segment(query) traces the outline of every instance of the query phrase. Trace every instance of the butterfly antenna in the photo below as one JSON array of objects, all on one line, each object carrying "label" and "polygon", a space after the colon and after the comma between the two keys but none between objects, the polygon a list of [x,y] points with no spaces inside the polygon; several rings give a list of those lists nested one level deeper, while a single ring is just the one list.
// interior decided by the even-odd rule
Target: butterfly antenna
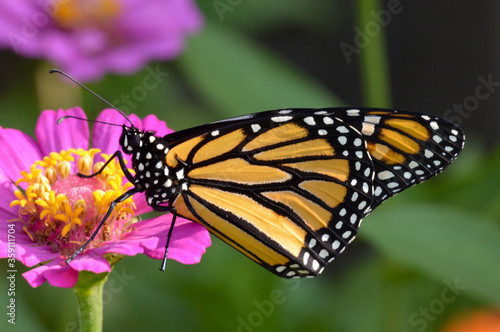
[{"label": "butterfly antenna", "polygon": [[58,119],[57,122],[58,125],[64,121],[65,120],[69,118],[80,120],[88,122],[106,124],[104,125],[116,126],[121,127],[121,125],[113,123],[106,122],[97,120],[86,119],[86,118],[75,116],[70,115],[66,115]]},{"label": "butterfly antenna", "polygon": [[[64,76],[72,81],[76,84],[84,89],[105,103],[118,112],[130,123],[131,127],[134,127],[132,121],[126,116],[124,112],[120,110],[109,102],[87,87],[66,73],[60,70],[56,69],[53,69],[49,71],[50,74],[55,73],[57,73]],[[67,117],[62,117],[65,118]]]}]

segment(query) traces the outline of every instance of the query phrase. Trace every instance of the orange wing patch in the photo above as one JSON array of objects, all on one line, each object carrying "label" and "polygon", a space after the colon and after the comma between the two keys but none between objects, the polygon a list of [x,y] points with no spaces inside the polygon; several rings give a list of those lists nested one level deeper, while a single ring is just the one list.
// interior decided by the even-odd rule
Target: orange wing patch
[{"label": "orange wing patch", "polygon": [[303,246],[307,232],[302,228],[291,220],[272,210],[263,206],[252,199],[244,195],[196,185],[191,185],[190,190],[196,195],[226,211],[231,211],[231,213],[244,220],[258,229],[293,255],[298,256]]},{"label": "orange wing patch", "polygon": [[292,144],[291,144],[276,148],[261,152],[254,155],[257,160],[267,161],[288,159],[293,158],[307,157],[314,156],[334,156],[335,152],[332,146],[324,139],[315,139]]},{"label": "orange wing patch", "polygon": [[[256,261],[255,256],[272,266],[278,264],[280,265],[288,263],[289,259],[276,252],[244,231],[235,226],[211,211],[201,203],[190,196],[189,202],[203,220],[218,231],[208,228],[214,234],[250,258]],[[228,240],[223,234],[230,234],[232,241]]]},{"label": "orange wing patch", "polygon": [[406,159],[405,156],[391,149],[387,146],[383,144],[375,143],[368,142],[367,147],[369,152],[372,157],[385,163],[391,165],[404,163]]},{"label": "orange wing patch", "polygon": [[381,129],[380,135],[378,137],[382,140],[395,147],[405,153],[414,154],[420,152],[420,147],[418,143],[414,140],[400,133],[393,130],[387,129],[383,128],[385,129]]},{"label": "orange wing patch", "polygon": [[192,149],[199,143],[204,140],[204,136],[197,136],[173,147],[166,155],[166,161],[167,165],[173,168],[177,166],[178,162],[177,157],[181,160],[186,161],[189,154]]},{"label": "orange wing patch", "polygon": [[281,203],[289,207],[300,216],[300,217],[312,230],[316,231],[324,227],[328,227],[328,223],[331,219],[332,215],[330,212],[313,202],[292,191],[283,191],[281,192],[267,192],[263,193],[264,196],[276,202]]},{"label": "orange wing patch", "polygon": [[188,177],[195,179],[204,179],[224,181],[250,185],[261,184],[266,184],[283,182],[291,178],[291,175],[274,167],[257,165],[253,165],[240,158],[234,158],[205,166],[196,168],[195,168],[188,173]]},{"label": "orange wing patch", "polygon": [[347,188],[343,185],[327,181],[323,181],[311,180],[300,183],[299,187],[309,192],[327,204],[329,207],[334,208],[344,201],[345,197],[347,193]]},{"label": "orange wing patch", "polygon": [[196,163],[204,161],[221,155],[226,153],[230,151],[239,145],[247,136],[242,129],[239,129],[234,131],[212,140],[203,145],[196,153],[193,158],[193,162]]},{"label": "orange wing patch", "polygon": [[173,204],[177,209],[177,213],[182,216],[188,219],[196,222],[201,223],[200,220],[195,217],[188,208],[185,201],[183,196],[179,195],[175,200]]},{"label": "orange wing patch", "polygon": [[412,136],[417,139],[424,141],[428,139],[430,135],[428,129],[419,123],[415,121],[402,119],[389,119],[383,122],[389,126],[400,130]]},{"label": "orange wing patch", "polygon": [[287,123],[289,124],[282,125],[269,130],[261,134],[245,145],[242,150],[244,152],[250,151],[261,148],[274,145],[285,142],[307,137],[309,133],[307,130],[293,123]]},{"label": "orange wing patch", "polygon": [[282,165],[285,166],[297,169],[304,172],[313,173],[317,173],[325,175],[339,180],[345,182],[349,175],[349,164],[348,160],[342,159],[327,159],[325,160],[315,160],[293,163],[287,163]]}]

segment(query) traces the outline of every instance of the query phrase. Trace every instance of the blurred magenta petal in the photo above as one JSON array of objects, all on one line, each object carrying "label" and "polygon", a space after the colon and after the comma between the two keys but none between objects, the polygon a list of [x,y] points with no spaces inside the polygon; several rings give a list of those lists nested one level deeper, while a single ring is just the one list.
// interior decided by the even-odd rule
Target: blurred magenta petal
[{"label": "blurred magenta petal", "polygon": [[166,135],[174,132],[173,130],[168,128],[165,121],[161,121],[153,114],[152,114],[145,117],[142,122],[143,122],[143,126],[145,131],[154,131],[156,136],[162,137]]},{"label": "blurred magenta petal", "polygon": [[[122,131],[122,124],[129,124],[124,117],[114,109],[105,109],[100,113],[96,119],[97,123],[94,123],[92,137],[93,147],[99,148],[102,152],[110,155],[120,149],[119,141]],[[103,122],[105,123],[98,123]]]},{"label": "blurred magenta petal", "polygon": [[[88,13],[81,13],[80,7],[84,0],[76,0],[60,2],[49,0],[0,1],[0,48],[9,48],[23,56],[44,58],[82,81],[96,80],[109,72],[124,74],[130,74],[141,69],[151,60],[171,60],[183,52],[186,36],[202,29],[203,18],[193,0],[117,0],[105,2],[94,1],[92,6],[87,6]],[[103,11],[102,6],[115,5],[115,10]],[[57,6],[64,6],[66,14],[62,15]],[[68,12],[77,18],[67,20]],[[83,20],[79,23],[78,16]]]},{"label": "blurred magenta petal", "polygon": [[66,110],[50,111],[50,110],[42,112],[37,122],[35,133],[41,148],[43,155],[48,155],[52,152],[56,151],[67,150],[71,148],[77,148],[88,149],[89,143],[89,127],[86,121],[75,119],[67,119],[59,124],[56,122],[64,116],[71,115],[86,119],[86,115],[80,107]]}]

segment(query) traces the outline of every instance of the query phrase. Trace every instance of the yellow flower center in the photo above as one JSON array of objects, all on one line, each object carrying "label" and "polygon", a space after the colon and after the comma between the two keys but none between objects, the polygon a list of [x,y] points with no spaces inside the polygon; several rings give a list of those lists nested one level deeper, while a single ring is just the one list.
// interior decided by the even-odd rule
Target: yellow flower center
[{"label": "yellow flower center", "polygon": [[[132,184],[122,185],[123,172],[116,161],[109,163],[102,173],[92,178],[83,178],[73,173],[79,173],[89,175],[97,171],[103,166],[103,162],[94,163],[94,156],[101,151],[97,149],[84,150],[80,149],[72,149],[58,153],[52,153],[41,161],[34,162],[29,171],[21,171],[22,177],[16,181],[16,185],[23,183],[28,184],[26,190],[16,190],[15,194],[18,199],[11,202],[11,207],[19,205],[19,215],[24,230],[33,241],[41,245],[48,244],[56,251],[60,251],[66,255],[72,254],[87,240],[110,207],[110,203],[125,192]],[[132,196],[123,202],[118,204],[106,222],[99,236],[90,244],[88,248],[96,247],[104,241],[113,241],[122,237],[129,229],[131,217],[134,213],[135,206]],[[110,157],[105,154],[101,154],[105,161]]]},{"label": "yellow flower center", "polygon": [[119,0],[68,0],[57,5],[54,16],[55,20],[61,28],[68,29],[101,26],[109,24],[119,13],[121,8]]}]

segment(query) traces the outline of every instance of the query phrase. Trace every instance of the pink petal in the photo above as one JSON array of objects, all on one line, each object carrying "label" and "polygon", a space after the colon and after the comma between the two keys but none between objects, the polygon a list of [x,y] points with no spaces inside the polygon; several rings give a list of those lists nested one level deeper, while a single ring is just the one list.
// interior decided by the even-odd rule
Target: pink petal
[{"label": "pink petal", "polygon": [[28,267],[33,266],[42,262],[47,261],[53,259],[59,255],[59,252],[54,252],[50,246],[46,245],[40,246],[32,242],[28,235],[24,233],[25,232],[19,228],[20,230],[16,232],[16,242],[15,251],[16,259]]},{"label": "pink petal", "polygon": [[104,255],[107,253],[114,253],[121,254],[129,256],[134,256],[143,253],[143,250],[140,245],[140,241],[125,241],[121,241],[111,242],[105,243],[102,247],[94,249],[97,254]]},{"label": "pink petal", "polygon": [[0,144],[2,151],[2,155],[7,157],[0,158],[0,169],[2,169],[6,177],[11,180],[15,181],[20,178],[20,174],[21,170],[25,170],[29,171],[30,166],[37,160],[41,159],[41,153],[39,148],[34,139],[18,130],[14,129],[4,129],[0,127]]},{"label": "pink petal", "polygon": [[94,273],[111,272],[111,268],[107,259],[98,254],[94,250],[90,250],[83,255],[80,255],[68,264],[75,270],[78,271],[82,271],[84,270],[94,272]]},{"label": "pink petal", "polygon": [[[211,245],[210,235],[205,227],[201,225],[180,217],[178,217],[170,240],[168,258],[176,260],[184,264],[191,264],[198,263],[205,252],[207,247]],[[164,254],[164,249],[171,222],[172,215],[164,215],[159,217],[147,220],[134,224],[135,232],[131,232],[125,239],[130,241],[142,238],[149,240],[141,243],[145,254],[155,259],[162,259]],[[158,239],[153,242],[149,239]]]},{"label": "pink petal", "polygon": [[156,136],[162,137],[166,135],[174,132],[172,129],[168,128],[165,121],[161,121],[153,114],[146,116],[143,120],[143,126],[145,131],[154,131]]},{"label": "pink petal", "polygon": [[0,167],[0,186],[2,194],[0,196],[0,220],[6,220],[4,221],[12,220],[18,218],[18,212],[19,207],[10,207],[10,203],[14,200],[17,200],[17,197],[13,194],[16,188],[9,178],[6,175]]},{"label": "pink petal", "polygon": [[141,215],[145,213],[153,211],[153,209],[147,204],[146,200],[146,196],[144,192],[140,193],[137,193],[133,196],[134,202],[136,206],[135,215]]},{"label": "pink petal", "polygon": [[76,271],[66,264],[62,258],[57,258],[47,264],[31,270],[24,273],[23,276],[33,288],[42,285],[46,280],[51,285],[56,287],[69,288],[74,287],[78,280],[78,271]]},{"label": "pink petal", "polygon": [[128,122],[120,113],[113,109],[104,109],[98,116],[96,120],[102,122],[113,124],[111,125],[100,123],[94,123],[93,129],[92,144],[94,148],[99,148],[102,152],[110,155],[120,149],[119,140],[122,133],[122,125],[130,124]]},{"label": "pink petal", "polygon": [[72,148],[77,148],[88,149],[89,143],[89,129],[86,121],[74,119],[67,119],[57,125],[57,121],[65,115],[71,115],[87,119],[86,116],[81,108],[76,107],[72,109],[53,111],[50,110],[42,112],[38,120],[35,131],[36,135],[41,147],[42,154],[47,156],[52,152],[58,152]]},{"label": "pink petal", "polygon": [[[8,239],[9,234],[15,236],[15,245],[14,249],[15,259],[27,266],[33,266],[42,262],[50,260],[58,256],[60,253],[53,252],[52,248],[46,245],[40,246],[32,241],[22,228],[22,224],[16,215],[15,218],[3,219],[0,220],[0,258],[6,258],[11,256],[12,252],[9,252]],[[8,225],[14,225],[13,232],[11,227]]]}]

